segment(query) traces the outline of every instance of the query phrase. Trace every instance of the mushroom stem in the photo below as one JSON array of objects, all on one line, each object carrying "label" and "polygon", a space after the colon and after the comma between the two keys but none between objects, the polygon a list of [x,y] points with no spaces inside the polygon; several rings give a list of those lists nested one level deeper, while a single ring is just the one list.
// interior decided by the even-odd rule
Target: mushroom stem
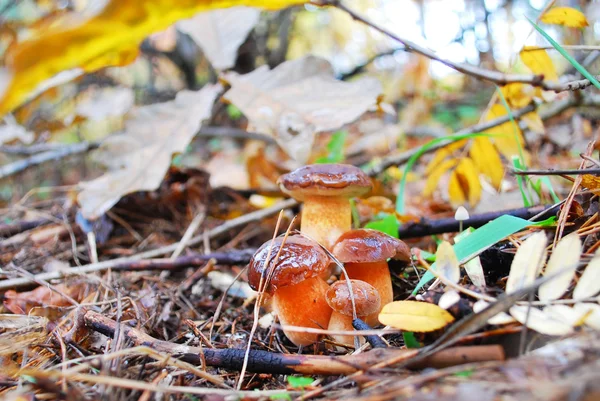
[{"label": "mushroom stem", "polygon": [[350,279],[362,280],[370,284],[377,289],[381,298],[381,307],[378,312],[368,316],[364,319],[366,323],[372,326],[379,324],[378,315],[382,308],[387,304],[393,301],[393,289],[388,265],[387,261],[378,261],[380,262],[356,263],[345,263],[344,267]]},{"label": "mushroom stem", "polygon": [[[348,316],[338,312],[333,311],[331,318],[329,322],[328,330],[334,331],[351,331],[355,330],[352,324],[353,319],[352,316]],[[337,343],[352,347],[354,346],[354,336],[346,335],[330,335]],[[360,337],[360,344],[365,343],[364,338]]]},{"label": "mushroom stem", "polygon": [[317,241],[328,249],[331,250],[335,242],[341,234],[351,229],[351,207],[348,197],[322,196],[313,195],[306,197],[302,213],[301,224],[301,232],[307,235]]},{"label": "mushroom stem", "polygon": [[[298,284],[278,288],[274,293],[272,302],[273,310],[277,314],[282,325],[285,325],[323,329],[327,327],[332,311],[325,298],[325,294],[328,288],[327,284],[321,277],[315,277],[304,280]],[[289,332],[284,330],[285,335],[296,345],[309,345],[315,343],[318,339],[319,334],[298,332]]]}]

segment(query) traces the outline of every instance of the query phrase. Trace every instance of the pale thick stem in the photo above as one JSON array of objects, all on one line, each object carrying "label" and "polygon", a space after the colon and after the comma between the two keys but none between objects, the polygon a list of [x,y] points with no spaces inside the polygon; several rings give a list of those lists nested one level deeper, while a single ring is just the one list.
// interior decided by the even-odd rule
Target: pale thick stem
[{"label": "pale thick stem", "polygon": [[320,196],[310,196],[305,199],[302,213],[301,224],[301,232],[307,235],[320,243],[328,249],[332,250],[334,244],[341,234],[350,230],[352,221],[350,202],[348,198]]},{"label": "pale thick stem", "polygon": [[[278,288],[274,293],[272,301],[273,310],[278,316],[281,324],[285,325],[323,329],[327,327],[331,316],[332,310],[327,303],[325,298],[325,294],[328,288],[327,284],[321,277],[317,277],[307,279],[298,284],[290,286]],[[288,332],[283,330],[287,337],[296,345],[309,345],[315,343],[318,339],[319,334],[296,332]]]},{"label": "pale thick stem", "polygon": [[382,308],[387,304],[393,301],[393,290],[391,278],[387,261],[380,261],[382,262],[362,263],[346,263],[345,268],[350,278],[364,281],[372,285],[378,291],[381,298],[381,309],[376,313],[368,316],[364,319],[369,325],[373,326],[379,324],[378,315]]},{"label": "pale thick stem", "polygon": [[[329,323],[328,330],[335,331],[353,331],[354,329],[352,322],[352,317],[334,311],[331,316]],[[354,336],[344,335],[330,335],[337,343],[348,346],[352,347],[355,345],[354,340]],[[365,341],[364,338],[361,336],[359,340],[362,345]]]}]

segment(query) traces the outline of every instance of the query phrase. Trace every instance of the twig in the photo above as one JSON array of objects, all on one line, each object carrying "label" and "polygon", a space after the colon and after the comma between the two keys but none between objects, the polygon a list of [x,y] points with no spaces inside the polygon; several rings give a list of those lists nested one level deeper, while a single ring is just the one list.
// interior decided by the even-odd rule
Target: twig
[{"label": "twig", "polygon": [[[453,218],[433,219],[421,219],[419,222],[403,224],[399,229],[399,238],[403,239],[408,238],[424,237],[425,236],[459,231],[459,221]],[[542,212],[545,212],[543,216],[547,218],[551,214],[555,214],[554,206],[536,206],[528,208],[523,208],[490,212],[471,216],[469,219],[462,221],[464,227],[470,227],[477,228],[503,215],[511,215],[525,219],[529,219]]]},{"label": "twig", "polygon": [[33,220],[29,220],[6,224],[0,224],[0,237],[7,237],[18,234],[22,232],[50,223],[53,221],[52,219],[44,218]]},{"label": "twig", "polygon": [[[378,348],[388,348],[387,344],[383,340],[382,338],[377,335],[364,335],[366,341],[370,344],[373,349]],[[370,330],[371,328],[367,323],[362,320],[358,318],[354,318],[352,322],[353,327],[357,330],[363,331],[364,330]]]},{"label": "twig", "polygon": [[252,132],[248,132],[239,128],[227,127],[207,126],[209,127],[202,127],[196,136],[205,137],[225,137],[237,139],[250,139],[262,141],[271,144],[275,144],[276,142],[273,138],[267,135],[259,133]]},{"label": "twig", "polygon": [[[415,354],[411,351],[395,348],[377,348],[361,354],[337,356],[283,354],[257,350],[250,350],[248,354],[248,371],[258,373],[285,374],[299,373],[306,375],[337,375],[350,374],[369,367],[382,360]],[[437,354],[417,365],[409,365],[410,368],[417,369],[428,367],[442,367],[469,362],[496,360],[504,360],[504,353],[500,345],[485,346],[456,347]],[[122,334],[135,345],[144,345],[161,352],[168,353],[189,363],[196,364],[200,363],[200,352],[199,348],[169,342],[156,339],[134,328],[121,324]],[[204,348],[203,352],[207,365],[239,371],[242,367],[245,351],[241,349],[218,349]],[[115,321],[93,311],[86,311],[84,317],[85,325],[93,330],[108,336],[113,336],[117,325]]]},{"label": "twig", "polygon": [[552,169],[548,170],[537,170],[533,169],[523,170],[512,170],[511,173],[515,175],[575,175],[596,174],[600,174],[600,168],[590,168],[586,169],[576,170],[571,169],[559,170]]},{"label": "twig", "polygon": [[30,167],[36,166],[48,161],[60,159],[67,156],[82,153],[90,150],[92,144],[87,142],[84,142],[62,147],[58,149],[36,154],[26,159],[17,161],[0,167],[0,179],[2,179],[22,171]]},{"label": "twig", "polygon": [[[96,264],[90,264],[79,267],[66,270],[42,273],[35,275],[35,279],[47,280],[51,280],[74,275],[78,275],[95,272],[103,271],[121,264],[138,260],[152,258],[173,252],[177,248],[178,243],[140,253],[132,256],[126,257],[100,262]],[[255,211],[228,221],[217,227],[194,237],[188,242],[188,246],[194,246],[203,242],[205,234],[210,239],[217,237],[235,228],[261,219],[277,213],[281,210],[290,208],[295,206],[299,203],[293,199],[282,201],[271,207]],[[24,286],[29,284],[34,280],[24,277],[11,279],[0,281],[0,291]]]}]

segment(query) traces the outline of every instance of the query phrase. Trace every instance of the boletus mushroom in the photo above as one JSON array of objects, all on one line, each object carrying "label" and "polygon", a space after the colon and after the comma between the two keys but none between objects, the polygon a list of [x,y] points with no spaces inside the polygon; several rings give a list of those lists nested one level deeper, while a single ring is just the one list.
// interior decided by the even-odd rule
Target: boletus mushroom
[{"label": "boletus mushroom", "polygon": [[[377,289],[381,298],[381,307],[393,301],[393,289],[387,260],[391,258],[407,263],[412,259],[409,247],[402,241],[377,230],[365,229],[357,229],[346,232],[340,236],[334,245],[332,253],[344,266],[349,278],[365,281]],[[380,311],[378,310],[364,320],[371,325],[378,324],[377,316]]]},{"label": "boletus mushroom", "polygon": [[[353,319],[353,309],[350,289],[346,280],[339,280],[331,285],[326,294],[326,298],[329,305],[333,310],[329,323],[328,330],[346,331],[350,331],[354,330],[352,323]],[[372,285],[360,280],[350,280],[357,317],[362,319],[379,311],[381,307],[381,301],[379,293]],[[331,335],[338,343],[350,346],[354,345],[354,337],[347,335]]]},{"label": "boletus mushroom", "polygon": [[317,241],[330,250],[337,239],[341,234],[351,229],[351,213],[350,198],[365,194],[371,190],[372,183],[369,177],[359,168],[351,165],[339,164],[317,164],[305,166],[282,176],[278,180],[281,190],[297,200],[304,202],[301,220],[301,232]]},{"label": "boletus mushroom", "polygon": [[[299,236],[289,236],[285,240],[281,237],[265,243],[256,252],[249,263],[248,278],[249,284],[253,290],[260,290],[259,286],[263,286],[266,293],[272,296],[272,307],[282,325],[326,329],[332,312],[325,298],[325,294],[329,286],[321,277],[332,261],[319,244],[305,237]],[[296,345],[309,345],[317,341],[319,334],[299,332],[284,331],[287,337]],[[270,253],[269,261],[265,260]]]}]

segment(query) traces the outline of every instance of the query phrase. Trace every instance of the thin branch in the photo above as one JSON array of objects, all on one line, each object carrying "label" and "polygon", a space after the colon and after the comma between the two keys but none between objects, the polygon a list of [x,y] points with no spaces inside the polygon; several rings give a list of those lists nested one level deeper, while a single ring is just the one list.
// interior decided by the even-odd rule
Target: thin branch
[{"label": "thin branch", "polygon": [[[414,351],[395,348],[378,348],[359,354],[338,356],[316,355],[283,354],[258,350],[249,350],[248,371],[258,373],[285,374],[299,373],[305,375],[339,375],[350,374],[369,367],[383,360],[413,355]],[[479,362],[504,359],[504,353],[500,345],[489,345],[485,346],[455,347],[433,355],[417,364],[408,364],[410,368],[417,369],[428,367],[443,367],[470,362]],[[143,345],[193,364],[201,363],[200,348],[173,343],[156,339],[139,330],[122,324],[121,328],[123,336],[136,345]],[[202,351],[207,365],[239,371],[242,367],[245,351],[241,349],[224,349],[204,348]],[[117,322],[93,311],[86,311],[83,318],[86,326],[93,330],[112,338],[117,328]]]},{"label": "thin branch", "polygon": [[600,168],[590,168],[586,169],[576,170],[571,169],[563,170],[536,170],[532,169],[526,170],[512,170],[511,173],[515,175],[573,175],[596,174],[600,174]]}]

